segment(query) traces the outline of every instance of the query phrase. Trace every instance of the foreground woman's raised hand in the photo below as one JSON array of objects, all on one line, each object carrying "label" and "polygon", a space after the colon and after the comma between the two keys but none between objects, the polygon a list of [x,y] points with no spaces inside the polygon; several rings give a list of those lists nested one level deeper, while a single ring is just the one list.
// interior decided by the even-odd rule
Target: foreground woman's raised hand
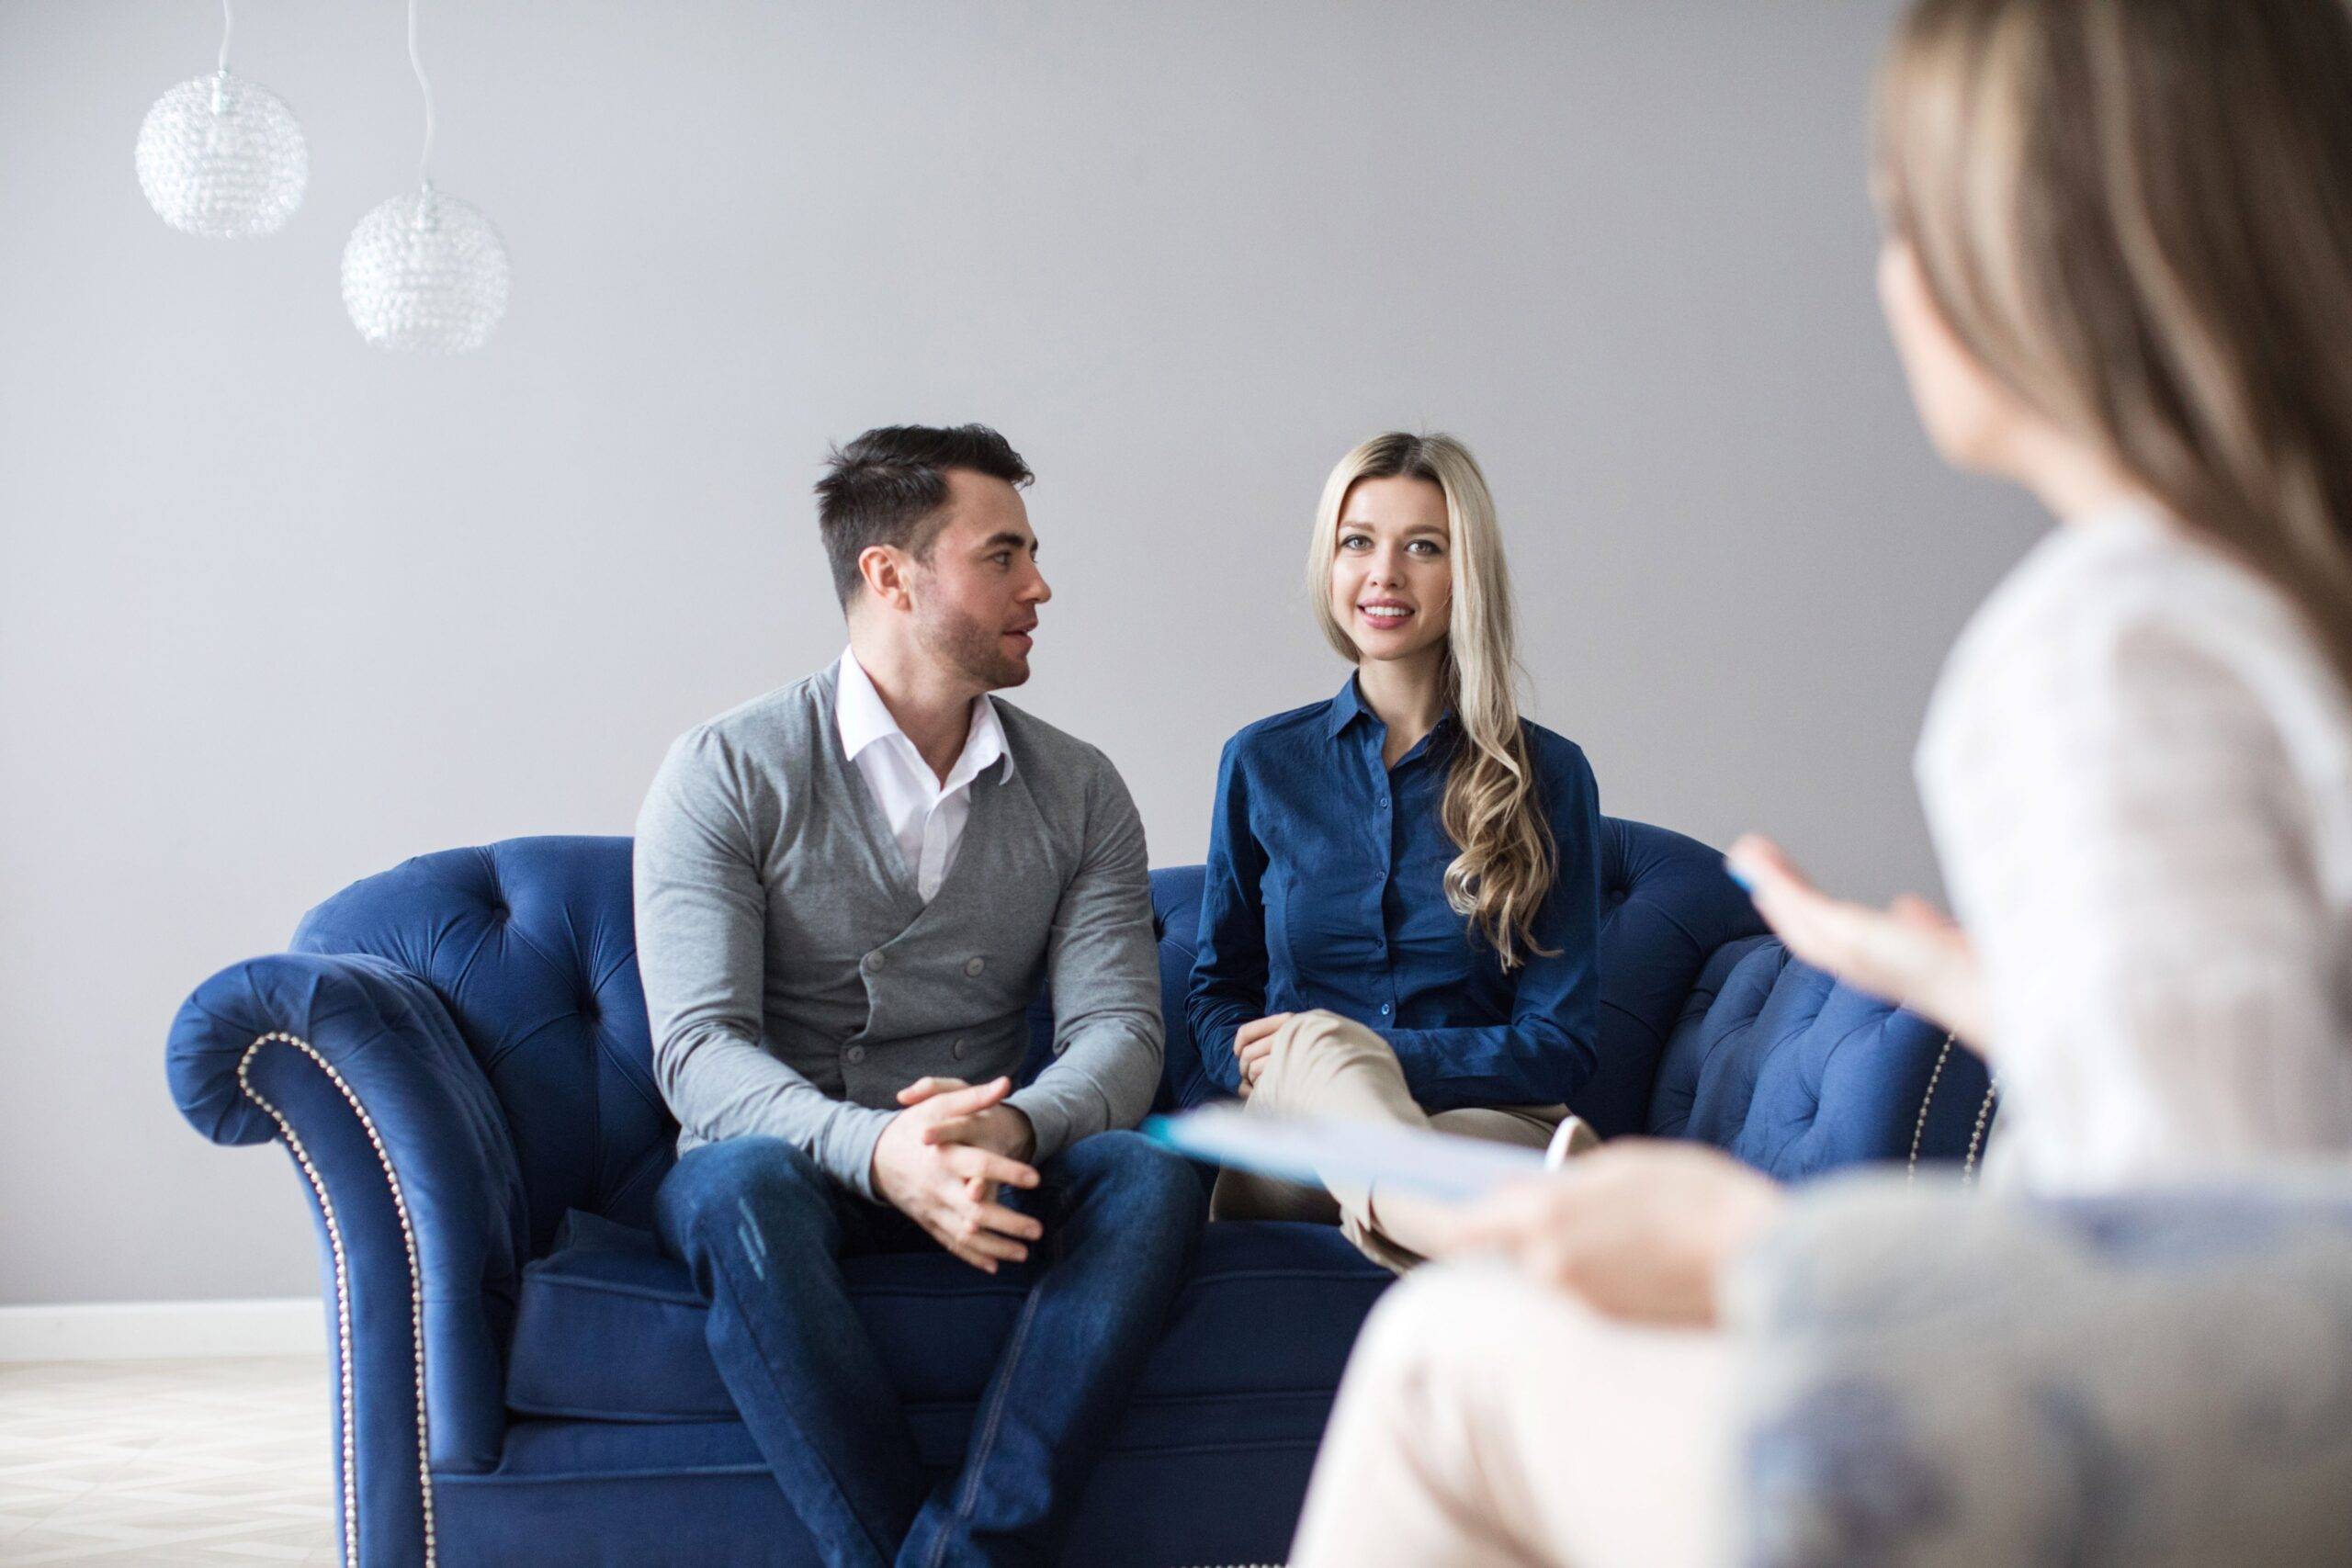
[{"label": "foreground woman's raised hand", "polygon": [[1736,841],[1724,858],[1727,871],[1750,891],[1758,910],[1795,956],[1816,968],[1931,1020],[1972,1045],[1983,1048],[1986,1040],[1984,990],[1973,948],[1964,931],[1946,915],[1915,895],[1904,895],[1884,909],[1835,898],[1816,888],[1772,840],[1751,833]]},{"label": "foreground woman's raised hand", "polygon": [[1513,1184],[1461,1208],[1446,1254],[1500,1251],[1533,1278],[1580,1297],[1599,1312],[1634,1322],[1701,1327],[1715,1322],[1717,1283],[1726,1266],[1759,1236],[1781,1210],[1782,1191],[1774,1181],[1707,1145],[1628,1138],[1610,1145],[1540,1179]]}]

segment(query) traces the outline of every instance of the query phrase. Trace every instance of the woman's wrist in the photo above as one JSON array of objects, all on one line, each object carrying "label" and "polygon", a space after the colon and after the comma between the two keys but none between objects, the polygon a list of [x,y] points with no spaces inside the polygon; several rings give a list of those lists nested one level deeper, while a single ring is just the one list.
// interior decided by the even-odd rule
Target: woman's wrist
[{"label": "woman's wrist", "polygon": [[1735,1292],[1733,1286],[1742,1267],[1785,1214],[1789,1201],[1788,1190],[1770,1178],[1752,1172],[1753,1180],[1726,1194],[1717,1212],[1713,1216],[1711,1296],[1714,1322],[1722,1322]]}]

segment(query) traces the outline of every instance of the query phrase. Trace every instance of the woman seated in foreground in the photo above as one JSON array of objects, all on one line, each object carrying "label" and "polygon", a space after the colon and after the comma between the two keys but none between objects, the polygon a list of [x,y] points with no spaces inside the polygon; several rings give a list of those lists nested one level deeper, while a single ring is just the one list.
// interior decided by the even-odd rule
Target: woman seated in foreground
[{"label": "woman seated in foreground", "polygon": [[[1878,911],[1824,896],[1769,841],[1742,840],[1730,861],[1796,954],[1937,1020],[1987,1055],[2005,1095],[1987,1179],[2034,1192],[2104,1190],[2352,1149],[2352,15],[2336,0],[1916,0],[1880,78],[1875,182],[1885,225],[1880,293],[1926,428],[1949,460],[2025,485],[2058,519],[1962,634],[1937,689],[1917,756],[1922,795],[1961,927],[1913,898]],[[1295,1565],[1692,1563],[1734,1560],[1730,1337],[1713,1333],[1719,1282],[1793,1199],[1712,1149],[1628,1142],[1462,1212],[1449,1250],[1499,1250],[1515,1261],[1432,1268],[1384,1298],[1357,1348],[1314,1477]]]},{"label": "woman seated in foreground", "polygon": [[[1451,436],[1386,434],[1357,446],[1329,474],[1310,541],[1308,579],[1318,624],[1354,671],[1335,698],[1258,721],[1234,736],[1221,757],[1188,1014],[1207,1073],[1257,1111],[1387,1121],[1565,1152],[1590,1137],[1567,1111],[1597,1065],[1598,812],[1594,778],[1578,747],[1518,715],[1510,592],[1493,503],[1477,464]],[[1343,1186],[1329,1192],[1226,1172],[1216,1188],[1214,1217],[1335,1220],[1367,1256],[1401,1271],[1431,1249],[1430,1206]]]}]

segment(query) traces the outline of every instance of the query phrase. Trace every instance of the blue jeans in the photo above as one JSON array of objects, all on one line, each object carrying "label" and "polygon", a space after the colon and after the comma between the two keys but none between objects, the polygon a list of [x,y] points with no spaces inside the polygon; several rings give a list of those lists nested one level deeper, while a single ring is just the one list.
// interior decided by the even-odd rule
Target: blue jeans
[{"label": "blue jeans", "polygon": [[1024,1265],[1003,1264],[999,1278],[1025,1282],[1028,1293],[977,1410],[961,1472],[933,1487],[920,1468],[913,1438],[879,1356],[848,1295],[838,1259],[862,1254],[936,1247],[908,1216],[850,1194],[794,1145],[773,1137],[740,1137],[697,1147],[682,1157],[659,1191],[656,1214],[663,1245],[688,1265],[709,1303],[709,1351],[751,1433],[818,1548],[832,1568],[1051,1563],[1092,1461],[1104,1448],[1187,1274],[1206,1207],[1201,1182],[1183,1159],[1130,1132],[1110,1132],[1083,1140],[1040,1166],[1040,1187],[1002,1200],[1041,1220],[1045,1233]]}]

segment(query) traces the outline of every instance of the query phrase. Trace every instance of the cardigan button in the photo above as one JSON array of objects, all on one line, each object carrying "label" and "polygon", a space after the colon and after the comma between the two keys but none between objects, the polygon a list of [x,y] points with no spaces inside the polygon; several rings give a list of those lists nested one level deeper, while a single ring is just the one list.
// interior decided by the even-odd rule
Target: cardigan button
[{"label": "cardigan button", "polygon": [[862,1062],[866,1052],[863,1045],[850,1045],[843,1053],[843,1060],[852,1065]]},{"label": "cardigan button", "polygon": [[861,962],[861,967],[868,974],[876,973],[884,964],[885,960],[882,951],[876,950],[865,954]]},{"label": "cardigan button", "polygon": [[951,1049],[951,1056],[960,1061],[966,1055],[967,1048],[967,1042],[961,1038],[953,1043]]},{"label": "cardigan button", "polygon": [[976,956],[967,960],[964,965],[964,972],[967,976],[976,977],[981,974],[985,966],[984,960],[980,957]]}]

